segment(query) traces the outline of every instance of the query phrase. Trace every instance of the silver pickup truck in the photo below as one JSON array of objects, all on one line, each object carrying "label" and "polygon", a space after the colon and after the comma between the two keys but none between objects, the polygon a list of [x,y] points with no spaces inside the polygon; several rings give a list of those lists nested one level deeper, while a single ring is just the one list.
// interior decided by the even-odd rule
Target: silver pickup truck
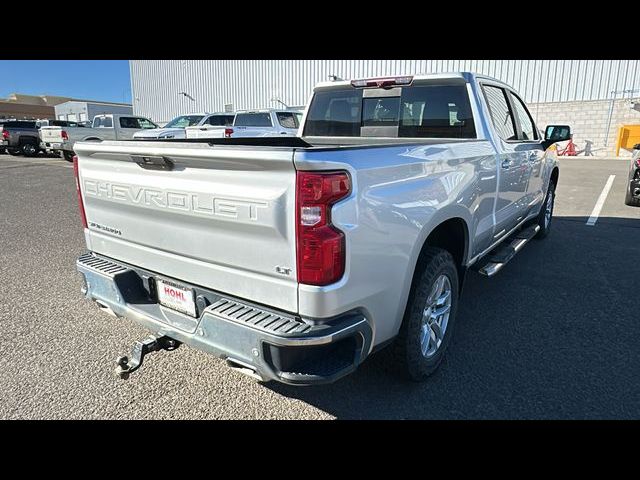
[{"label": "silver pickup truck", "polygon": [[496,273],[533,237],[544,238],[549,232],[558,173],[554,143],[570,138],[569,126],[549,126],[542,137],[521,97],[503,82],[470,72],[329,82],[317,85],[302,122],[301,137],[129,142],[77,143],[75,167],[82,220],[88,251],[77,259],[84,295],[107,312],[145,326],[152,334],[134,345],[132,355],[118,358],[116,372],[124,378],[137,369],[148,352],[173,349],[183,343],[223,358],[229,366],[263,381],[273,380],[300,385],[331,382],[355,370],[373,351],[390,344],[400,373],[417,382],[425,379],[437,368],[451,340],[465,274],[471,268],[489,277]]},{"label": "silver pickup truck", "polygon": [[72,161],[76,141],[122,140],[131,139],[136,132],[147,129],[158,129],[157,125],[146,118],[124,114],[105,114],[94,116],[91,127],[71,126],[41,126],[40,131],[40,136],[43,146],[47,152],[57,153],[62,152],[64,157],[67,161]]}]

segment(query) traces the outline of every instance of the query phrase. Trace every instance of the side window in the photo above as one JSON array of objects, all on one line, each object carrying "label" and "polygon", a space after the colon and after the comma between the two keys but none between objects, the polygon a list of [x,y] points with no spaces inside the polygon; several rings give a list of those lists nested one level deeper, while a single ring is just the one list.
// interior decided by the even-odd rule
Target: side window
[{"label": "side window", "polygon": [[205,120],[204,124],[206,124],[214,126],[220,126],[224,123],[221,122],[222,118],[223,117],[217,116],[210,116]]},{"label": "side window", "polygon": [[298,118],[294,112],[276,112],[276,116],[280,125],[284,128],[295,129],[299,128]]},{"label": "side window", "polygon": [[523,140],[538,140],[538,133],[531,116],[525,104],[518,96],[511,92],[510,92],[520,125],[522,130]]},{"label": "side window", "polygon": [[121,128],[134,129],[141,129],[141,127],[137,118],[131,117],[120,117],[119,121],[120,125]]},{"label": "side window", "polygon": [[241,113],[236,115],[234,125],[237,126],[262,127],[271,127],[272,125],[271,118],[269,113]]},{"label": "side window", "polygon": [[229,126],[233,124],[234,116],[224,115],[211,115],[204,123],[214,126]]},{"label": "side window", "polygon": [[516,133],[513,115],[506,97],[506,92],[501,88],[488,85],[483,85],[486,100],[489,107],[490,113],[494,127],[500,137],[504,140],[518,140]]}]

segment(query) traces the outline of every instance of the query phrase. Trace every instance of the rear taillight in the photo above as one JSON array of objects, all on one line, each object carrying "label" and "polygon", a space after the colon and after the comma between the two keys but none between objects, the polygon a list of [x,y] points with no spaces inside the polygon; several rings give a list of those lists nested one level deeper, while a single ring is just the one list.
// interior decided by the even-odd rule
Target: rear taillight
[{"label": "rear taillight", "polygon": [[67,140],[69,139],[68,135],[66,131],[62,130],[61,133],[61,137],[63,140]]},{"label": "rear taillight", "polygon": [[311,285],[326,285],[336,282],[343,276],[345,268],[345,240],[344,233],[334,227],[331,222],[331,209],[333,204],[346,197],[351,189],[349,176],[345,171],[333,172],[301,172],[297,172],[296,187],[296,220],[297,254],[297,276],[298,282]]},{"label": "rear taillight", "polygon": [[639,158],[635,160],[636,167],[639,168],[640,168],[640,158]]},{"label": "rear taillight", "polygon": [[411,85],[413,81],[413,76],[401,76],[399,77],[390,77],[376,78],[352,80],[351,85],[356,88],[389,88],[397,86]]},{"label": "rear taillight", "polygon": [[230,138],[233,133],[233,129],[231,128],[225,128],[224,133],[225,138]]},{"label": "rear taillight", "polygon": [[3,130],[2,133],[3,140],[8,140],[10,135],[8,131]]},{"label": "rear taillight", "polygon": [[80,183],[79,177],[78,160],[78,156],[73,156],[74,174],[78,201],[82,224],[84,228],[87,228],[87,224],[86,215],[82,198]]}]

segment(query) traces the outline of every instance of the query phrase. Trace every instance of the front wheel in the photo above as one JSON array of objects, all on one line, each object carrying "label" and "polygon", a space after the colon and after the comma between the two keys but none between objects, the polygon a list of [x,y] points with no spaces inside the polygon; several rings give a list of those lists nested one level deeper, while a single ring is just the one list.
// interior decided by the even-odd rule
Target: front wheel
[{"label": "front wheel", "polygon": [[414,281],[400,331],[394,343],[396,363],[403,375],[414,381],[424,381],[435,372],[442,360],[451,338],[458,304],[458,273],[454,259],[448,251],[438,248],[429,247],[420,261],[420,274]]},{"label": "front wheel", "polygon": [[69,162],[73,162],[73,157],[75,156],[75,152],[63,151],[63,156],[65,160]]},{"label": "front wheel", "polygon": [[7,151],[10,155],[14,156],[18,156],[21,155],[21,151],[20,149],[8,148]]},{"label": "front wheel", "polygon": [[555,201],[555,190],[556,186],[554,182],[550,181],[546,196],[543,205],[535,223],[540,227],[540,229],[534,238],[541,239],[545,238],[549,234]]}]

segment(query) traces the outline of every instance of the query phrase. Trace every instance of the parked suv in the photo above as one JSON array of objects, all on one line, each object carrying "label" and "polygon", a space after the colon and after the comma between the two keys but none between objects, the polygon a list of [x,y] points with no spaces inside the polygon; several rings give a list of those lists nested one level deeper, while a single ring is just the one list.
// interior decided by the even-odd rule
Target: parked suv
[{"label": "parked suv", "polygon": [[250,137],[291,136],[297,136],[303,113],[297,110],[264,109],[262,110],[245,110],[237,112],[232,125],[226,127],[211,125],[193,126],[185,128],[186,138],[227,138]]},{"label": "parked suv", "polygon": [[183,115],[175,118],[162,128],[151,129],[138,132],[132,137],[135,139],[182,139],[186,138],[185,128],[189,127],[206,129],[210,127],[221,128],[223,129],[232,125],[235,115],[234,113],[204,113],[200,114],[196,113],[195,114]]}]

